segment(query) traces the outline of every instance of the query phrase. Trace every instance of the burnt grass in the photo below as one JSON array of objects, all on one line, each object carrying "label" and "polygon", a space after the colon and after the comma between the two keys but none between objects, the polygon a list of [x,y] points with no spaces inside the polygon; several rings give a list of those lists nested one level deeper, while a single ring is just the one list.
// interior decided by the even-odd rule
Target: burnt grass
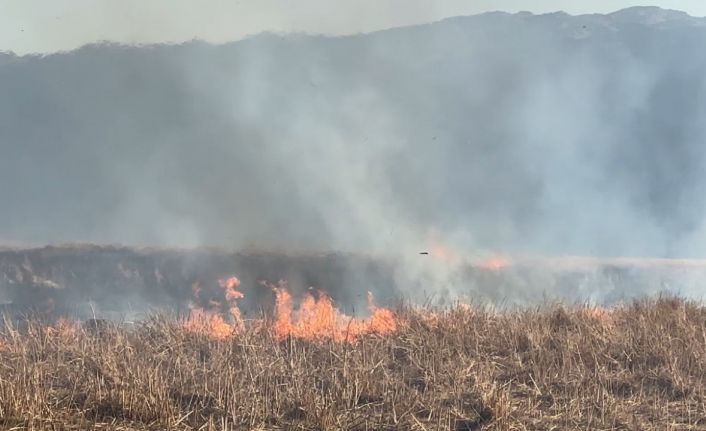
[{"label": "burnt grass", "polygon": [[185,331],[177,320],[158,316],[128,328],[105,322],[59,328],[35,320],[22,327],[6,321],[0,345],[0,429],[221,430],[293,429],[308,430],[651,430],[706,429],[706,308],[701,304],[672,297],[633,302],[607,310],[577,306],[547,305],[539,308],[500,312],[460,306],[434,312],[406,307],[399,308],[400,328],[391,336],[368,335],[353,344],[295,339],[276,340],[265,325],[252,325],[243,333],[224,341]]}]

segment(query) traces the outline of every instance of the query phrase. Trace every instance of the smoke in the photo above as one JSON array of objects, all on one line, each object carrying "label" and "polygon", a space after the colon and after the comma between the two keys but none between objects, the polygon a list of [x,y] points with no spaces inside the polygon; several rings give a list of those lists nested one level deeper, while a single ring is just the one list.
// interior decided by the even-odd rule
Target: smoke
[{"label": "smoke", "polygon": [[217,45],[202,43],[132,47],[104,44],[47,56],[0,55],[0,201],[0,239],[35,243],[86,242],[183,246],[216,245],[236,249],[252,247],[290,251],[337,250],[410,256],[406,268],[419,268],[418,252],[428,249],[433,238],[459,253],[556,254],[612,256],[633,255],[676,257],[704,255],[706,205],[703,140],[706,135],[706,59],[700,54],[706,38],[703,20],[661,13],[658,21],[635,11],[609,16],[489,14],[362,35],[338,37],[260,35],[240,42]]}]

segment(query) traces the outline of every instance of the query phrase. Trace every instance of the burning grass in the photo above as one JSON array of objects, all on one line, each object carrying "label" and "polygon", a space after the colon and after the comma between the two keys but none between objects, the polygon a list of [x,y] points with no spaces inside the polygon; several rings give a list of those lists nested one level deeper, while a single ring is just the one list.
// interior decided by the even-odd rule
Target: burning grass
[{"label": "burning grass", "polygon": [[241,329],[222,336],[191,330],[182,321],[159,316],[132,327],[121,327],[97,321],[80,324],[63,321],[49,325],[34,320],[22,325],[7,322],[0,338],[0,429],[178,429],[434,430],[661,429],[706,429],[706,306],[677,299],[663,298],[609,309],[581,307],[549,306],[531,310],[496,312],[462,305],[438,312],[408,308],[393,310],[397,325],[391,333],[363,332],[354,341],[333,337],[302,338],[295,330],[282,337],[276,332],[277,317],[253,322],[244,321]]},{"label": "burning grass", "polygon": [[[270,326],[271,331],[278,340],[293,337],[314,341],[331,340],[342,342],[353,342],[363,335],[373,333],[381,335],[390,334],[396,329],[397,319],[392,311],[375,305],[372,294],[368,292],[368,308],[371,316],[364,319],[347,316],[335,307],[333,300],[326,292],[318,291],[315,295],[308,291],[295,309],[294,300],[285,280],[275,284],[264,281],[259,283],[274,294],[274,320]],[[219,280],[221,297],[209,299],[207,308],[198,305],[201,300],[201,289],[197,283],[192,290],[194,296],[189,317],[184,323],[184,328],[189,331],[203,334],[218,339],[225,339],[244,331],[245,325],[237,300],[244,298],[244,294],[236,289],[241,283],[236,276]],[[250,324],[258,327],[267,323],[261,320]],[[224,303],[228,311],[224,317]]]}]

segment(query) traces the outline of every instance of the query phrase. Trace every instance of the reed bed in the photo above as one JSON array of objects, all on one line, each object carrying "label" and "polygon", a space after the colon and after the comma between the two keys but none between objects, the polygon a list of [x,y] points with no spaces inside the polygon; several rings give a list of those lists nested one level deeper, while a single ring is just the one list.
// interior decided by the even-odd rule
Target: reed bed
[{"label": "reed bed", "polygon": [[0,429],[95,430],[553,430],[706,430],[706,309],[702,304],[671,297],[638,301],[609,309],[579,306],[547,305],[539,308],[498,312],[459,304],[443,311],[402,307],[395,311],[399,324],[394,333],[386,335],[367,334],[354,342],[274,336],[267,321],[246,325],[242,331],[223,340],[186,329],[182,321],[160,315],[130,327],[97,321],[85,323],[6,320],[0,336]]}]

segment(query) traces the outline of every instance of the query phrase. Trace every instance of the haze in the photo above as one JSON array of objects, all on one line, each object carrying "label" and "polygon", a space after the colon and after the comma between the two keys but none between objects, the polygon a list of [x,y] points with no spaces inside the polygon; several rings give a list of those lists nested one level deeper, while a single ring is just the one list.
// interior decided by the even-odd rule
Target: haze
[{"label": "haze", "polygon": [[[224,44],[200,42],[144,46],[93,44],[74,51],[43,56],[0,54],[0,241],[16,243],[90,242],[153,245],[251,247],[397,253],[408,255],[439,245],[465,252],[560,255],[698,257],[706,255],[706,156],[704,152],[706,100],[705,19],[658,8],[633,8],[606,15],[496,13],[446,19],[434,23],[342,37],[266,34]],[[135,15],[134,40],[149,40],[139,19],[158,16],[157,9],[104,10],[105,16]],[[163,15],[158,28],[177,28],[179,20]],[[344,12],[329,15],[342,20]]]}]

